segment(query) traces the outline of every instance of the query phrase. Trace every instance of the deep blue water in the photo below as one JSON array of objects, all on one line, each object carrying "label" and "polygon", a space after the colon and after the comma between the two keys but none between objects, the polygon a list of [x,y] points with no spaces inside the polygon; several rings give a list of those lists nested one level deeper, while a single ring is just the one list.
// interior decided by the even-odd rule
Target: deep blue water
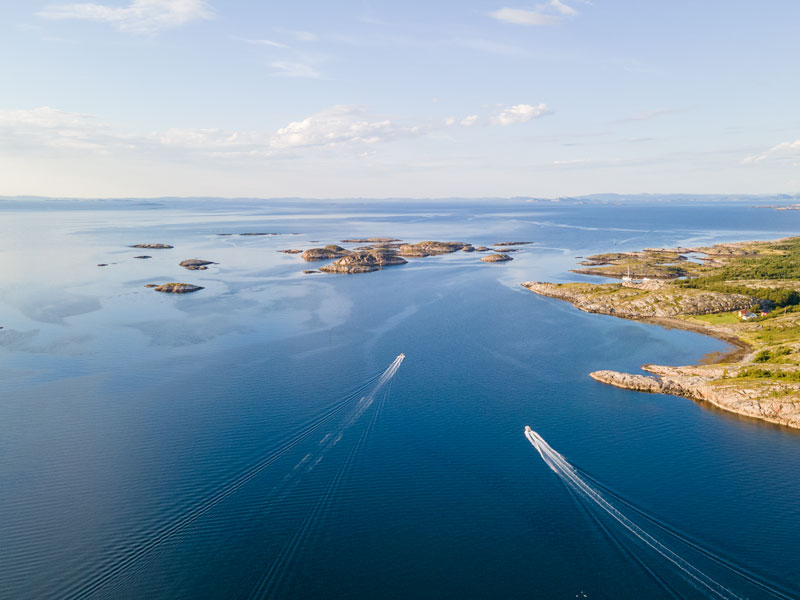
[{"label": "deep blue water", "polygon": [[[599,368],[635,371],[643,363],[689,364],[726,344],[697,334],[579,312],[566,304],[532,295],[518,285],[527,280],[573,281],[576,257],[604,251],[782,237],[800,232],[800,213],[730,205],[547,206],[521,203],[337,203],[196,200],[168,202],[0,203],[0,530],[0,598],[441,598],[445,597],[620,598],[719,597],[692,586],[685,574],[564,485],[522,434],[529,424],[626,514],[738,597],[772,598],[760,583],[800,597],[800,433],[704,407],[683,398],[629,392],[597,384],[586,375]],[[335,242],[346,237],[388,235],[410,240],[456,239],[478,244],[531,239],[510,263],[486,265],[469,253],[411,260],[408,265],[362,275],[301,274],[313,266],[276,250]],[[185,297],[159,294],[142,286],[172,280],[195,282],[207,289]],[[390,383],[376,390],[374,379],[402,352],[407,357]],[[218,261],[206,272],[186,272],[176,264],[187,257]],[[126,246],[141,242],[170,242],[174,250],[135,250]],[[358,399],[375,391],[374,401],[359,415]],[[275,232],[277,236],[217,236],[248,231]]]}]

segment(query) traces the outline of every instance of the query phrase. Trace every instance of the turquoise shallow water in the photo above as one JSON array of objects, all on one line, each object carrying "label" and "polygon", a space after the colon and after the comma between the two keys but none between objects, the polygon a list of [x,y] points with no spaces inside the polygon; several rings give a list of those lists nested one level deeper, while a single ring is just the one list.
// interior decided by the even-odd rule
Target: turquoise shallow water
[{"label": "turquoise shallow water", "polygon": [[[579,280],[569,272],[579,256],[609,250],[774,238],[798,232],[800,213],[735,205],[659,206],[547,206],[512,203],[427,204],[194,201],[165,202],[0,203],[0,540],[0,598],[247,598],[502,597],[518,594],[535,598],[750,597],[799,596],[800,435],[673,397],[639,394],[600,385],[586,376],[597,368],[636,370],[642,363],[687,364],[726,345],[700,335],[585,313],[521,289],[522,280]],[[508,240],[534,240],[506,264],[485,265],[468,253],[412,261],[404,266],[358,276],[302,275],[307,263],[276,250],[375,234],[412,240],[458,239],[482,245]],[[630,518],[728,591],[719,596],[698,589],[684,572],[569,487],[545,464],[521,432],[529,424]],[[187,280],[207,289],[186,297],[157,294],[143,284]],[[407,357],[390,382],[378,388],[375,378],[402,352]],[[190,257],[219,262],[204,272],[185,272],[176,263]],[[138,242],[169,242],[176,249],[140,251],[126,247]],[[278,236],[217,236],[251,231]]]}]

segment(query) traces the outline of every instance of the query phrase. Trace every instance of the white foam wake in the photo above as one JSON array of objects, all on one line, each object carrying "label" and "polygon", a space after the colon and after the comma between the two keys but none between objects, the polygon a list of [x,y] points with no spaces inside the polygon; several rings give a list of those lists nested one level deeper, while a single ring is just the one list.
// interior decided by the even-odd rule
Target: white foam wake
[{"label": "white foam wake", "polygon": [[598,507],[634,536],[679,570],[690,584],[708,597],[715,598],[741,600],[741,597],[684,559],[640,527],[609,502],[601,492],[590,484],[561,454],[556,451],[537,433],[526,426],[525,435],[544,461],[569,488]]}]

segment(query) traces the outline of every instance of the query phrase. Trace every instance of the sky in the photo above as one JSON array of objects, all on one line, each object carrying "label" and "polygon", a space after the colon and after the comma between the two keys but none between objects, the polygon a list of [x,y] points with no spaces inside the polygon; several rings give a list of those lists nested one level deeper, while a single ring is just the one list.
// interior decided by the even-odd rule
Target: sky
[{"label": "sky", "polygon": [[105,0],[82,2],[0,0],[0,195],[90,197],[218,196],[227,197],[557,197],[596,193],[679,193],[764,194],[800,192],[800,3],[793,0],[708,0],[645,2],[638,0],[485,0],[398,1]]}]

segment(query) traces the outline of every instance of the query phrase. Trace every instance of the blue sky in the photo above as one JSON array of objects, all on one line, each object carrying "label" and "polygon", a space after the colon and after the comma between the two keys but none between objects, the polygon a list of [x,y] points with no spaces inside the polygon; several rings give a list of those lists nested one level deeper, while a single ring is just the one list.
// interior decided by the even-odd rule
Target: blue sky
[{"label": "blue sky", "polygon": [[800,185],[800,3],[789,1],[646,2],[598,0],[388,2],[342,1],[249,2],[233,0],[100,0],[96,2],[0,1],[0,195],[29,194],[60,196],[302,196],[311,197],[562,196],[599,192],[798,193]]}]

